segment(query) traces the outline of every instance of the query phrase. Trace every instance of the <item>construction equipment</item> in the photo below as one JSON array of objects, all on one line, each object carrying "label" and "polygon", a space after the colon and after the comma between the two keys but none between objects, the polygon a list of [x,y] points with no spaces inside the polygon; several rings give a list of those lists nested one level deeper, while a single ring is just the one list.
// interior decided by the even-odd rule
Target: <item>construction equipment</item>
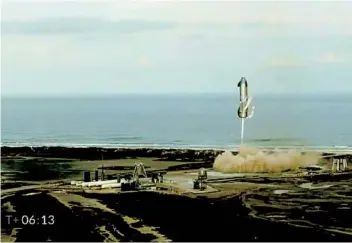
[{"label": "construction equipment", "polygon": [[162,172],[157,172],[159,173],[152,173],[151,175],[151,179],[152,183],[163,183],[163,175],[166,173]]}]

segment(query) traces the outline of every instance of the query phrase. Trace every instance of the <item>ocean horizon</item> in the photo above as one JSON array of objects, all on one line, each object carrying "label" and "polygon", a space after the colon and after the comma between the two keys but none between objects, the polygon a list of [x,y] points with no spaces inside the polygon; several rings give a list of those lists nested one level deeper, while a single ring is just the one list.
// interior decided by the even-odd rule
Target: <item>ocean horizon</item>
[{"label": "ocean horizon", "polygon": [[[2,146],[68,146],[127,147],[160,147],[201,148],[232,148],[240,145],[241,122],[237,115],[239,99],[235,93],[207,93],[205,94],[134,94],[95,96],[88,97],[81,96],[55,97],[51,98],[45,97],[2,97],[1,140]],[[352,116],[352,95],[346,94],[335,95],[329,94],[260,94],[253,97],[255,112],[253,117],[245,121],[244,144],[251,146],[312,147],[352,147],[352,131],[350,127]]]}]

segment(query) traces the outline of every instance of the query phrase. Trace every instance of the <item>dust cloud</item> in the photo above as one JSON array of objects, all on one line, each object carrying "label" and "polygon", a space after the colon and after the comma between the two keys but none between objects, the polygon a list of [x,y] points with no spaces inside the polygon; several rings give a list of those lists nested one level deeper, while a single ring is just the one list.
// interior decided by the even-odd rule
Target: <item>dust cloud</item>
[{"label": "dust cloud", "polygon": [[244,146],[240,148],[238,155],[233,155],[229,150],[217,156],[213,165],[214,170],[219,172],[226,173],[235,173],[258,172],[279,172],[287,170],[293,170],[297,169],[302,166],[312,165],[318,163],[320,159],[320,154],[312,152],[310,153],[303,153],[295,151],[281,151],[277,150],[273,152],[267,152],[261,151],[257,149]]}]

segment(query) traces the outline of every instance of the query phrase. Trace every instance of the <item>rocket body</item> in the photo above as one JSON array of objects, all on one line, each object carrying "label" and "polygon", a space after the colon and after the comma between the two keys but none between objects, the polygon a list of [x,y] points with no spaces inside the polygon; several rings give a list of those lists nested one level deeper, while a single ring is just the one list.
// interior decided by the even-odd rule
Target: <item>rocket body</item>
[{"label": "rocket body", "polygon": [[238,84],[240,95],[240,102],[238,110],[238,117],[242,119],[249,118],[251,118],[253,115],[254,111],[254,107],[252,107],[251,102],[252,98],[248,96],[248,84],[247,80],[243,77],[242,77]]}]

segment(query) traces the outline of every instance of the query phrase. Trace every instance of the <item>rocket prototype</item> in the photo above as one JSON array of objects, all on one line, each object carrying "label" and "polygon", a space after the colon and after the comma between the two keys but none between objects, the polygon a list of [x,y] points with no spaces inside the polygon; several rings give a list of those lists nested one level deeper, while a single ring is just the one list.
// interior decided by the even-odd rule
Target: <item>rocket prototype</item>
[{"label": "rocket prototype", "polygon": [[253,98],[248,96],[248,84],[247,80],[243,77],[242,77],[238,84],[239,89],[240,93],[240,102],[238,110],[238,117],[242,119],[250,118],[253,116],[254,112],[254,107],[251,106],[251,101],[252,99]]}]

